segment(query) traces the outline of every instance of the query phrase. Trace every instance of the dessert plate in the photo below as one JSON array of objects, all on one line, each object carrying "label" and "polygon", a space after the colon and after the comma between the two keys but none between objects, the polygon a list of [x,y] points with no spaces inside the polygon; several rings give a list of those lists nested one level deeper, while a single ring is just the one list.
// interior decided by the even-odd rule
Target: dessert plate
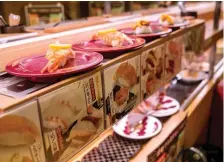
[{"label": "dessert plate", "polygon": [[151,138],[152,137],[158,134],[162,129],[162,123],[156,118],[152,116],[148,116],[143,119],[141,128],[139,129],[137,129],[130,133],[126,133],[128,117],[128,115],[127,115],[120,120],[120,121],[113,125],[113,130],[119,135],[126,138],[138,140]]},{"label": "dessert plate", "polygon": [[93,51],[103,53],[120,52],[126,51],[129,50],[133,50],[139,48],[140,48],[145,44],[145,40],[141,38],[133,37],[132,36],[133,44],[128,44],[128,42],[125,42],[124,46],[118,47],[114,47],[107,45],[101,40],[93,40],[82,42],[75,44],[72,45],[73,50],[79,50],[93,52]]},{"label": "dessert plate", "polygon": [[153,31],[153,33],[141,34],[135,34],[135,30],[132,28],[127,28],[121,29],[118,31],[122,32],[127,35],[135,36],[143,38],[148,38],[159,37],[165,35],[166,35],[172,32],[172,29],[165,27],[164,27],[160,25],[155,25],[151,26],[151,27]]},{"label": "dessert plate", "polygon": [[179,111],[180,107],[180,106],[179,102],[175,99],[171,97],[168,96],[164,96],[163,100],[159,108],[161,109],[157,110],[151,114],[152,116],[159,117],[166,117],[174,114]]},{"label": "dessert plate", "polygon": [[188,70],[184,70],[180,72],[179,75],[181,78],[181,80],[186,82],[191,83],[198,82],[206,78],[206,73],[202,71],[197,71],[196,74],[197,72],[197,76],[193,77],[188,75],[187,76]]},{"label": "dessert plate", "polygon": [[6,66],[6,71],[10,74],[17,76],[23,77],[34,78],[42,78],[57,77],[65,75],[79,72],[87,70],[92,68],[101,63],[104,57],[100,54],[95,52],[90,52],[76,51],[76,56],[75,54],[74,58],[69,59],[65,66],[63,68],[59,68],[59,69],[52,73],[47,72],[41,73],[42,68],[48,63],[48,60],[46,59],[44,54],[39,55],[35,55],[27,57],[26,57],[13,61]]}]

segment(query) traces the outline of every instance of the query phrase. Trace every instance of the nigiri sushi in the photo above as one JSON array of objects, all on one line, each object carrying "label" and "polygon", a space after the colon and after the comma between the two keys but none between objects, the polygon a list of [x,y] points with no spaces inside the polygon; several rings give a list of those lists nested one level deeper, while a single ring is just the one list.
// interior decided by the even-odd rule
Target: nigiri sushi
[{"label": "nigiri sushi", "polygon": [[61,44],[58,42],[53,43],[55,44],[50,44],[49,47],[48,52],[47,50],[46,56],[45,56],[48,61],[48,62],[45,66],[41,71],[41,73],[45,73],[43,72],[48,71],[50,73],[51,73],[55,72],[58,68],[63,67],[64,67],[68,60],[69,59],[72,57],[74,58],[75,53],[71,48],[71,44]]},{"label": "nigiri sushi", "polygon": [[110,29],[106,30],[98,31],[97,34],[92,37],[93,40],[99,39],[104,41],[105,44],[110,46],[115,47],[124,46],[125,41],[126,41],[130,44],[134,44],[133,43],[132,39],[128,37],[128,36],[123,33],[118,31],[115,29]]},{"label": "nigiri sushi", "polygon": [[185,20],[179,17],[174,17],[170,15],[166,14],[163,14],[160,16],[159,23],[166,26],[167,25],[171,25],[183,23]]},{"label": "nigiri sushi", "polygon": [[141,20],[137,22],[134,28],[135,30],[135,34],[143,34],[152,33],[153,32],[151,26],[150,28],[149,22],[144,20]]},{"label": "nigiri sushi", "polygon": [[165,25],[173,25],[174,23],[174,17],[167,14],[162,14],[160,17],[159,22],[160,24]]}]

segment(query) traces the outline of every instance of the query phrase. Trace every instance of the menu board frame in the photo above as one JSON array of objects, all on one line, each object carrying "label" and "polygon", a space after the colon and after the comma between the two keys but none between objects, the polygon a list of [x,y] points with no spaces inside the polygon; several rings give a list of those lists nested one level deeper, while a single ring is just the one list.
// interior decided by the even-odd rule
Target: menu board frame
[{"label": "menu board frame", "polygon": [[[2,160],[2,158],[7,161],[8,156],[11,154],[10,151],[15,151],[15,152],[10,159],[11,160],[13,159],[17,161],[20,159],[25,159],[28,161],[30,160],[34,162],[46,162],[46,158],[44,141],[43,137],[41,120],[40,117],[40,113],[38,103],[36,98],[34,99],[19,105],[17,105],[15,109],[10,110],[5,113],[0,114],[0,123],[6,121],[8,122],[6,123],[5,123],[3,127],[10,127],[8,134],[6,137],[8,138],[13,137],[12,141],[17,142],[17,144],[13,143],[13,145],[9,144],[11,143],[10,139],[2,141],[6,144],[1,146],[0,147],[5,147],[3,151],[5,151],[4,153],[0,155],[0,160]],[[14,140],[16,136],[20,136],[21,134],[22,136],[17,138],[17,140]],[[15,131],[16,127],[20,128],[20,130]],[[16,126],[12,127],[14,123]],[[1,141],[2,139],[4,137],[1,137]],[[4,120],[2,119],[5,118]]]},{"label": "menu board frame", "polygon": [[41,122],[43,129],[43,133],[46,156],[48,162],[58,161],[59,162],[65,162],[70,158],[93,140],[101,133],[104,131],[105,119],[104,120],[103,98],[103,94],[101,81],[102,81],[100,72],[96,72],[90,76],[86,77],[55,90],[48,93],[38,98],[39,107],[40,107]]},{"label": "menu board frame", "polygon": [[[36,18],[40,18],[40,15],[43,14],[48,17],[48,20],[50,15],[50,14],[55,13],[56,13],[61,16],[61,22],[65,20],[64,7],[61,3],[58,3],[54,5],[35,5],[29,4],[24,8],[25,12],[26,23],[29,27],[30,26],[32,25],[31,20],[29,16],[30,16],[30,13],[36,13],[34,14],[38,17]],[[55,21],[57,22],[49,22],[51,23],[55,23],[60,22],[60,21]],[[40,24],[34,24],[37,25],[42,25]]]}]

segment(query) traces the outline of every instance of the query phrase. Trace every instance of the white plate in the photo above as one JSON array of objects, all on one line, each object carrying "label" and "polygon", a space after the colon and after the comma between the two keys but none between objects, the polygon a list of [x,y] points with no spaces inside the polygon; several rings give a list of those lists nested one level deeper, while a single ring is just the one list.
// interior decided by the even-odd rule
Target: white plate
[{"label": "white plate", "polygon": [[202,80],[206,78],[206,73],[202,71],[198,71],[198,76],[194,78],[195,77],[187,77],[183,74],[187,73],[187,70],[184,70],[180,72],[179,75],[180,75],[182,80],[186,82],[197,82]]},{"label": "white plate", "polygon": [[118,134],[121,136],[126,138],[139,140],[143,139],[147,139],[152,137],[158,134],[162,129],[162,124],[157,118],[150,116],[147,117],[145,128],[145,134],[143,135],[138,135],[138,133],[140,130],[138,129],[134,131],[130,134],[128,134],[124,133],[125,128],[127,124],[127,119],[128,115],[127,115],[120,120],[120,121],[113,125],[113,130]]},{"label": "white plate", "polygon": [[[164,109],[158,110],[150,115],[153,115],[151,116],[160,117],[166,117],[174,114],[179,111],[180,107],[180,106],[179,102],[175,99],[171,97],[167,96],[164,96],[164,97],[163,101],[170,100],[172,100],[172,102],[163,104],[160,106],[169,109]],[[172,108],[169,108],[167,107],[171,107],[169,106],[176,106]]]}]

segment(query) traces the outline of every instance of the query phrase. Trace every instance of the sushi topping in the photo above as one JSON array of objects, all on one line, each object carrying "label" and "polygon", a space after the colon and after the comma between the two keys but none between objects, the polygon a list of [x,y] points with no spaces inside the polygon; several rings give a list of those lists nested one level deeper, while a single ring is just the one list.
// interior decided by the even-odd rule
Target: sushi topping
[{"label": "sushi topping", "polygon": [[167,14],[162,14],[160,17],[159,21],[161,24],[168,25],[173,25],[174,23],[174,17],[171,16]]},{"label": "sushi topping", "polygon": [[138,20],[134,28],[135,30],[137,27],[148,26],[149,26],[150,22],[149,24],[149,21],[141,20],[139,22]]}]

